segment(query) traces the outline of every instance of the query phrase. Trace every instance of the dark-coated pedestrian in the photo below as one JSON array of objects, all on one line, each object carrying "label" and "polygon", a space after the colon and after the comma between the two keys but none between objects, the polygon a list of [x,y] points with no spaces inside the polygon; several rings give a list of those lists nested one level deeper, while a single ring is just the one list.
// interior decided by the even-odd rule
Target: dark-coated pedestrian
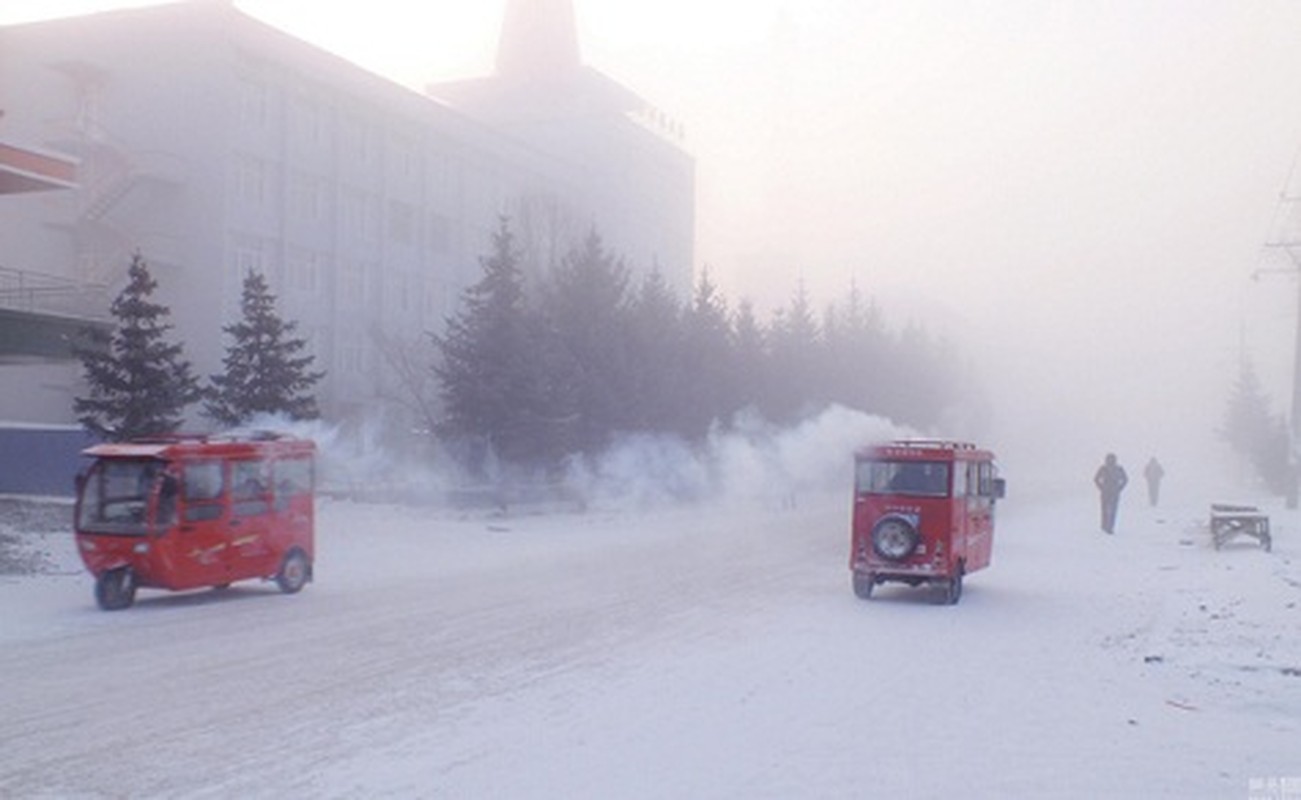
[{"label": "dark-coated pedestrian", "polygon": [[1094,482],[1100,492],[1101,504],[1101,529],[1108,534],[1114,534],[1118,506],[1120,495],[1128,482],[1126,471],[1118,462],[1115,453],[1108,453],[1102,466],[1095,472]]}]

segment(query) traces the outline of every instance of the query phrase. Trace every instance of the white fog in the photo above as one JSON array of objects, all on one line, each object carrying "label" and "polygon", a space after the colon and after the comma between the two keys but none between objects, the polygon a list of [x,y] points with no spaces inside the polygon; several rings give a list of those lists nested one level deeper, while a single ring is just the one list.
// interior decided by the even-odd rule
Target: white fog
[{"label": "white fog", "polygon": [[[803,282],[816,309],[842,296],[852,282],[876,301],[896,328],[915,320],[944,335],[977,366],[995,411],[993,436],[1027,466],[1091,461],[1112,448],[1137,461],[1152,451],[1186,462],[1216,457],[1215,434],[1241,352],[1252,358],[1280,412],[1289,411],[1294,278],[1279,273],[1253,284],[1249,276],[1262,267],[1290,266],[1281,251],[1262,252],[1289,229],[1280,203],[1301,136],[1301,54],[1291,33],[1301,25],[1301,7],[1287,1],[1114,3],[778,1],[632,4],[621,0],[577,0],[574,5],[583,59],[645,95],[682,124],[697,165],[696,267],[707,267],[731,302],[750,299],[762,310],[785,305]],[[504,2],[350,3],[239,0],[239,8],[417,90],[437,81],[481,74],[491,67]],[[110,5],[89,0],[8,2],[0,20],[79,12]]]},{"label": "white fog", "polygon": [[[682,127],[695,167],[695,264],[709,272],[732,308],[746,300],[768,315],[804,288],[816,313],[857,287],[895,331],[915,323],[941,338],[968,365],[988,420],[954,416],[948,429],[919,431],[837,405],[785,430],[748,415],[692,446],[669,436],[620,437],[603,456],[569,464],[560,503],[500,509],[439,504],[469,483],[450,463],[399,458],[367,426],[292,425],[320,445],[320,570],[301,597],[281,598],[253,583],[225,595],[142,593],[138,607],[117,616],[98,612],[71,537],[0,521],[0,530],[37,536],[45,571],[0,579],[0,664],[23,679],[0,693],[0,794],[19,796],[267,796],[269,786],[305,796],[550,797],[1175,797],[1300,799],[1296,512],[1262,490],[1219,434],[1241,360],[1253,364],[1278,415],[1290,416],[1301,272],[1277,243],[1301,237],[1301,3],[1290,0],[1104,2],[1009,0],[573,0],[584,61],[647,97]],[[862,443],[916,435],[970,438],[995,451],[1008,482],[992,569],[972,578],[961,609],[937,609],[897,585],[866,605],[851,596],[847,566],[851,452]],[[414,90],[490,70],[505,0],[233,0],[242,11]],[[1212,549],[1204,526],[1209,503],[1256,502],[1274,517],[1276,547]],[[1093,472],[1114,451],[1133,479],[1115,539],[1098,536]],[[0,0],[0,24],[130,5],[103,0]],[[1160,509],[1143,506],[1138,475],[1151,455],[1166,466],[1171,494]],[[982,691],[964,693],[943,666],[956,663],[987,676]],[[231,748],[250,755],[269,782],[206,753]],[[184,653],[172,645],[199,625],[213,638]],[[895,759],[862,784],[863,763],[879,752]],[[108,719],[163,732],[163,743],[115,728]],[[164,667],[178,661],[202,678],[185,686]],[[859,695],[868,666],[879,665],[880,691]],[[1272,778],[1296,789],[1248,794]],[[91,684],[81,666],[103,663],[103,681]],[[898,742],[914,736],[935,762]],[[103,756],[121,736],[124,762]]]},{"label": "white fog", "polygon": [[[917,321],[944,335],[977,366],[995,411],[992,436],[1023,471],[1061,470],[1085,480],[1103,453],[1113,449],[1133,463],[1160,452],[1184,471],[1225,455],[1216,435],[1241,352],[1252,359],[1280,413],[1289,413],[1296,278],[1279,273],[1253,283],[1249,276],[1262,267],[1290,266],[1282,253],[1263,248],[1289,230],[1280,203],[1301,137],[1301,53],[1291,32],[1301,27],[1301,7],[1289,2],[1204,3],[854,2],[835,0],[639,4],[605,0],[575,2],[584,59],[649,96],[686,127],[688,147],[698,158],[697,263],[710,269],[728,298],[771,308],[787,304],[803,280],[816,307],[834,301],[852,282],[877,301],[894,327]],[[445,58],[413,41],[398,3],[387,16],[368,3],[366,35],[356,35],[348,3],[304,19],[293,2],[245,0],[240,6],[414,87],[447,75],[470,74],[490,63],[501,1],[461,13],[458,4],[425,3],[427,19],[463,18],[463,33],[442,32]]]}]

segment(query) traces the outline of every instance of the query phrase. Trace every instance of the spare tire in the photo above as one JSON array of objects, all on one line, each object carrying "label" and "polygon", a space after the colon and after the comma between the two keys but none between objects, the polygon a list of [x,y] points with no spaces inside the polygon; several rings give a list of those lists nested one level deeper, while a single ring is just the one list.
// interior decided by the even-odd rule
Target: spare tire
[{"label": "spare tire", "polygon": [[872,531],[873,551],[882,558],[891,561],[901,561],[912,555],[919,545],[920,537],[915,525],[904,517],[893,515],[884,518],[877,522]]}]

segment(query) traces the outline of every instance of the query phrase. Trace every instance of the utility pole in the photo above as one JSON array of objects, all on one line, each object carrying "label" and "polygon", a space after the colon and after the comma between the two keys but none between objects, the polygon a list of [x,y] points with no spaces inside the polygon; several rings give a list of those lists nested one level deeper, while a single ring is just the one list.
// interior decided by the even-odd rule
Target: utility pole
[{"label": "utility pole", "polygon": [[[1294,359],[1290,423],[1289,470],[1286,505],[1290,510],[1298,507],[1298,480],[1301,475],[1301,384],[1301,240],[1290,239],[1266,243],[1265,247],[1284,250],[1292,264],[1285,270],[1260,270],[1256,273],[1285,271],[1297,275],[1297,314],[1294,338]],[[1284,195],[1281,201],[1294,204],[1301,198]]]}]

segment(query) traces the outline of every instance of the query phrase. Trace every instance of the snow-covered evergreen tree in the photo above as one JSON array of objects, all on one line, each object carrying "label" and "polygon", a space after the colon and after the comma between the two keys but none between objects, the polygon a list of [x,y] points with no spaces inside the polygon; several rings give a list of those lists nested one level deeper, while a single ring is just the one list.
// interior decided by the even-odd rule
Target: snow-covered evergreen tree
[{"label": "snow-covered evergreen tree", "polygon": [[842,303],[833,305],[827,314],[823,329],[827,364],[825,370],[831,400],[846,407],[883,412],[883,399],[889,395],[889,384],[898,379],[891,371],[891,342],[874,303],[864,301],[856,282],[851,280],[849,292]]},{"label": "snow-covered evergreen tree", "polygon": [[[445,334],[434,337],[439,358],[435,371],[440,381],[443,410],[441,434],[467,445],[486,445],[494,456],[514,464],[535,464],[556,456],[556,428],[564,423],[555,410],[563,404],[563,388],[551,379],[549,342],[534,310],[528,305],[514,239],[507,220],[502,218],[492,237],[492,254],[480,260],[484,276],[463,293],[460,311],[448,319]],[[481,466],[485,452],[472,457],[471,469]]]},{"label": "snow-covered evergreen tree", "polygon": [[276,311],[275,298],[263,275],[250,270],[243,283],[240,320],[224,327],[223,331],[231,337],[223,362],[224,372],[210,377],[211,382],[205,401],[205,414],[220,424],[231,426],[243,424],[258,414],[278,414],[295,420],[312,419],[320,416],[312,389],[325,373],[310,371],[315,357],[304,352],[307,344],[305,339],[293,336],[298,322],[283,320]]},{"label": "snow-covered evergreen tree", "polygon": [[472,471],[481,468],[489,454],[510,465],[534,467],[557,463],[562,456],[597,453],[619,432],[661,432],[699,441],[717,424],[727,425],[737,411],[752,406],[771,421],[789,424],[834,402],[871,413],[886,414],[921,427],[937,425],[951,402],[972,391],[955,370],[956,361],[946,342],[934,340],[918,325],[899,335],[888,332],[874,303],[865,304],[854,285],[844,303],[835,304],[820,327],[802,281],[788,307],[776,311],[770,325],[757,320],[752,304],[743,301],[734,315],[706,269],[699,274],[691,296],[681,304],[654,267],[631,292],[625,264],[592,232],[565,260],[537,276],[537,295],[530,298],[511,231],[504,218],[494,235],[491,254],[482,259],[483,277],[463,293],[460,307],[441,336],[435,336],[441,411],[438,429]]},{"label": "snow-covered evergreen tree", "polygon": [[1221,434],[1232,448],[1247,459],[1267,487],[1280,494],[1286,493],[1295,477],[1289,468],[1289,444],[1287,427],[1282,417],[1272,412],[1269,398],[1264,392],[1251,362],[1244,357],[1239,364],[1239,374],[1229,401]]},{"label": "snow-covered evergreen tree", "polygon": [[199,399],[200,391],[189,362],[182,358],[182,344],[165,342],[165,336],[172,326],[165,321],[171,312],[167,307],[149,300],[157,285],[143,257],[137,253],[132,259],[128,272],[128,284],[112,303],[111,312],[116,324],[112,332],[91,328],[75,350],[82,363],[88,394],[74,399],[74,410],[81,422],[91,431],[110,440],[119,441],[174,432],[182,422],[184,409]]},{"label": "snow-covered evergreen tree", "polygon": [[682,332],[680,304],[658,268],[653,268],[642,280],[628,310],[628,363],[632,367],[630,395],[625,400],[631,413],[632,429],[639,431],[674,431],[682,399],[681,388],[683,384],[682,352],[685,345]]},{"label": "snow-covered evergreen tree", "polygon": [[756,317],[753,305],[749,300],[741,300],[731,322],[733,333],[730,406],[738,410],[748,407],[758,408],[760,399],[766,395],[767,387],[771,381],[769,357],[767,350],[767,332]]},{"label": "snow-covered evergreen tree", "polygon": [[808,411],[821,408],[828,401],[827,382],[825,377],[824,340],[814,315],[804,283],[801,278],[788,307],[775,317],[770,329],[769,342],[770,374],[774,377],[760,406],[769,418],[784,423],[794,422]]},{"label": "snow-covered evergreen tree", "polygon": [[543,290],[543,307],[550,334],[555,337],[556,351],[550,367],[565,385],[572,387],[570,406],[563,411],[566,418],[573,419],[564,432],[564,449],[574,452],[597,453],[614,431],[633,428],[632,394],[634,390],[633,375],[638,365],[629,362],[627,271],[622,262],[606,249],[599,235],[593,230],[553,271]]},{"label": "snow-covered evergreen tree", "polygon": [[683,378],[677,423],[678,432],[691,438],[703,437],[715,421],[723,420],[736,410],[728,405],[730,392],[727,383],[732,356],[730,317],[725,299],[712,280],[707,267],[702,270],[696,284],[691,301],[682,314],[683,336],[682,361]]}]

